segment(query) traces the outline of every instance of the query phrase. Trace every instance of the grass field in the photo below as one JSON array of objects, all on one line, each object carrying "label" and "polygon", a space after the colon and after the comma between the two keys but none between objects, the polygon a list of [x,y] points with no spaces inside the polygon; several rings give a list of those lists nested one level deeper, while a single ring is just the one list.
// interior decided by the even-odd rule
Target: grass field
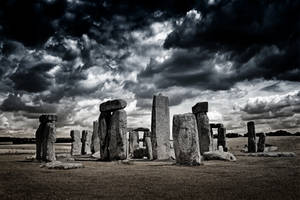
[{"label": "grass field", "polygon": [[[266,143],[278,146],[280,151],[294,151],[298,157],[288,158],[276,158],[248,157],[239,151],[247,142],[247,138],[236,138],[228,139],[229,150],[237,155],[237,162],[207,161],[202,166],[192,167],[178,166],[171,162],[145,161],[135,161],[130,165],[114,162],[84,161],[85,168],[69,170],[51,170],[39,167],[39,162],[27,162],[23,159],[29,154],[9,155],[0,155],[0,199],[250,199],[300,199],[300,137],[288,136],[290,137],[268,137]],[[59,144],[57,150],[63,152],[68,150],[70,146],[63,146]],[[24,145],[12,148],[34,149],[33,145]],[[10,145],[2,145],[0,149],[7,149]]]}]

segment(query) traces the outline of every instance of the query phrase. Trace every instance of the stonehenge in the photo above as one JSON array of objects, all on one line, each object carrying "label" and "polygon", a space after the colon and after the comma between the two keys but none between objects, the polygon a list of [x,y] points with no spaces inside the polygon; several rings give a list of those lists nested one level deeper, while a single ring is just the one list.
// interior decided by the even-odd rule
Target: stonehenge
[{"label": "stonehenge", "polygon": [[163,160],[165,159],[169,159],[170,157],[169,152],[170,154],[170,126],[169,101],[168,97],[160,95],[154,95],[153,98],[152,110],[151,125],[151,139],[152,145],[153,159]]},{"label": "stonehenge", "polygon": [[261,133],[259,136],[259,138],[257,146],[257,152],[264,152],[265,148],[265,144],[266,134],[265,133]]},{"label": "stonehenge", "polygon": [[226,153],[227,152],[226,141],[226,128],[224,128],[224,125],[220,123],[216,123],[218,124],[210,124],[211,131],[212,133],[212,129],[215,128],[217,129],[217,148],[218,150],[221,145],[223,149]]},{"label": "stonehenge", "polygon": [[253,121],[251,121],[247,123],[248,137],[248,151],[249,153],[253,153],[257,152],[256,136],[255,129],[255,125]]},{"label": "stonehenge", "polygon": [[197,126],[196,118],[195,118],[194,114],[190,113],[185,114],[175,115],[173,117],[173,130],[174,146],[176,161],[177,164],[188,165],[200,165],[201,161],[200,149],[199,142]]},{"label": "stonehenge", "polygon": [[56,130],[56,127],[55,122],[57,121],[57,117],[58,116],[49,114],[50,115],[41,115],[39,118],[40,124],[37,130],[35,135],[36,137],[36,159],[40,161],[51,162],[56,160],[55,153]]},{"label": "stonehenge", "polygon": [[98,122],[99,123],[98,127],[98,131],[100,143],[100,158],[103,160],[123,160],[127,158],[127,140],[126,136],[127,130],[127,115],[124,109],[127,105],[126,101],[119,99],[114,100],[105,102],[100,105],[100,114]]},{"label": "stonehenge", "polygon": [[81,139],[82,145],[81,154],[83,155],[87,154],[91,154],[92,153],[91,150],[92,135],[91,131],[87,130],[83,130],[82,133],[82,135]]},{"label": "stonehenge", "polygon": [[80,131],[78,130],[71,130],[70,135],[72,139],[71,148],[71,155],[74,156],[81,155],[82,141],[81,143]]},{"label": "stonehenge", "polygon": [[208,109],[208,102],[200,102],[198,103],[192,107],[192,111],[195,116],[196,116],[198,132],[198,135],[200,147],[200,153],[202,154],[205,152],[212,151],[213,149],[213,142],[211,133],[210,128],[209,120],[207,115]]}]

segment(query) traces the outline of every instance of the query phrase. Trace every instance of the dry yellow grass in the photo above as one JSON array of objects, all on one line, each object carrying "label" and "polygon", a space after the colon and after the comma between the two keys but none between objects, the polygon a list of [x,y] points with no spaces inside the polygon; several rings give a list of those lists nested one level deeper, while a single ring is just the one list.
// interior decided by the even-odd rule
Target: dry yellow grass
[{"label": "dry yellow grass", "polygon": [[[83,162],[86,168],[65,171],[63,170],[51,170],[39,167],[39,163],[31,162],[24,162],[25,155],[0,155],[0,199],[273,199],[300,199],[300,137],[267,137],[267,143],[275,145],[279,147],[279,151],[294,151],[299,156],[292,158],[269,158],[237,156],[237,162],[212,161],[205,162],[204,166],[192,167],[177,166],[169,162],[152,162],[136,161],[131,165],[127,165],[116,162],[103,162],[87,161]],[[247,138],[236,138],[228,140],[229,150],[237,155],[240,154],[240,150],[247,142]]]}]

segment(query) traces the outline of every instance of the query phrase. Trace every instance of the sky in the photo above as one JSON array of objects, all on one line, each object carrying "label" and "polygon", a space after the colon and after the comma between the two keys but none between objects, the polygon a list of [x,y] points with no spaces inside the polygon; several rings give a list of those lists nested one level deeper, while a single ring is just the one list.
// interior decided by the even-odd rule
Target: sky
[{"label": "sky", "polygon": [[300,1],[294,0],[192,0],[188,1],[176,0],[119,0],[1,0],[0,8],[0,136],[25,137],[33,137],[39,124],[38,116],[44,113],[54,113],[58,114],[57,137],[68,137],[71,129],[92,129],[93,121],[98,120],[100,103],[112,99],[121,98],[127,101],[127,115],[128,127],[151,127],[151,109],[153,95],[160,93],[169,97],[171,123],[173,115],[191,112],[191,107],[198,102],[209,101],[208,117],[211,123],[223,123],[228,132],[246,133],[246,122],[255,121],[257,131],[269,132],[281,129],[293,132],[300,131]]}]

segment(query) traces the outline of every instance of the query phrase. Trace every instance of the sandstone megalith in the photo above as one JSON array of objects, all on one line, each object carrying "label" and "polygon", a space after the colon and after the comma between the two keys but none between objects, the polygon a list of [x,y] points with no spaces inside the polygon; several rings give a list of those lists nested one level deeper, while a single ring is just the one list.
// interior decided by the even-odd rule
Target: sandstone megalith
[{"label": "sandstone megalith", "polygon": [[72,156],[81,155],[81,150],[82,146],[81,137],[80,137],[81,135],[79,130],[71,130],[70,135],[72,139],[71,148],[71,154]]},{"label": "sandstone megalith", "polygon": [[100,151],[100,141],[98,131],[98,121],[94,121],[93,123],[93,127],[92,138],[91,149],[92,153],[94,153]]},{"label": "sandstone megalith", "polygon": [[49,162],[54,161],[56,160],[55,153],[56,130],[55,122],[57,121],[57,116],[55,115],[41,115],[39,118],[40,123],[39,127],[36,132],[36,156],[37,160]]},{"label": "sandstone megalith", "polygon": [[117,99],[102,103],[99,108],[101,112],[99,117],[98,124],[98,131],[100,143],[100,154],[101,160],[122,160],[127,158],[127,139],[126,135],[127,131],[127,117],[126,112],[124,109],[127,105],[126,101],[121,99]]},{"label": "sandstone megalith", "polygon": [[255,125],[253,121],[251,121],[247,123],[248,135],[248,152],[250,153],[257,152],[256,137],[255,129]]},{"label": "sandstone megalith", "polygon": [[186,114],[176,115],[173,116],[173,132],[174,146],[176,161],[176,163],[184,165],[199,165],[201,161],[201,157],[200,153],[198,133],[197,127],[197,123],[194,114],[190,113]]},{"label": "sandstone megalith", "polygon": [[226,141],[226,128],[223,127],[223,124],[220,124],[219,128],[218,126],[218,132],[217,145],[219,149],[219,146],[223,146],[222,147],[225,152],[227,152]]},{"label": "sandstone megalith", "polygon": [[257,146],[257,152],[264,152],[265,148],[265,144],[266,134],[265,133],[261,133],[259,136],[259,138]]},{"label": "sandstone megalith", "polygon": [[82,133],[81,141],[82,143],[82,147],[81,154],[83,155],[87,154],[91,154],[91,145],[92,139],[91,141],[92,135],[91,131],[85,130],[83,130]]},{"label": "sandstone megalith", "polygon": [[202,154],[205,152],[212,151],[213,149],[213,142],[211,134],[209,120],[207,115],[208,109],[208,102],[200,102],[198,103],[192,107],[192,110],[196,117],[197,122],[198,134],[200,149],[200,153]]},{"label": "sandstone megalith", "polygon": [[138,149],[139,147],[139,136],[138,131],[132,130],[129,133],[129,154],[132,158],[133,156],[134,151]]},{"label": "sandstone megalith", "polygon": [[170,150],[170,128],[169,105],[169,101],[168,97],[160,95],[154,95],[153,98],[152,111],[151,132],[151,138],[153,155],[153,159],[158,159],[160,160],[169,159],[170,155],[169,156]]},{"label": "sandstone megalith", "polygon": [[144,132],[146,147],[147,152],[148,156],[147,154],[148,159],[153,160],[153,153],[151,139],[151,133],[149,130]]}]

